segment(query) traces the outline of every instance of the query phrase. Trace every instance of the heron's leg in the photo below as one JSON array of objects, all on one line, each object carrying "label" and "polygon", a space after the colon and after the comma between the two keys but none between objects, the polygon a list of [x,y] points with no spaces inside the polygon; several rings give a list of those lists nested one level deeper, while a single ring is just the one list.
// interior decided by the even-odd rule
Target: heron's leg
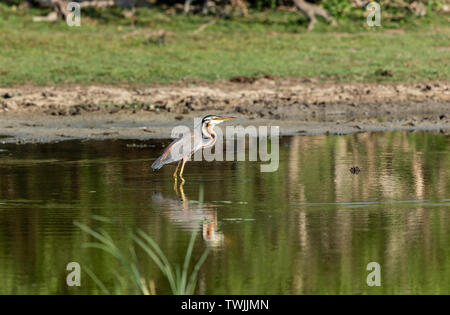
[{"label": "heron's leg", "polygon": [[185,164],[187,160],[186,156],[184,159],[183,157],[182,165],[179,176],[180,176],[180,178],[184,184],[184,178],[182,176],[184,169]]},{"label": "heron's leg", "polygon": [[173,175],[176,181],[177,176],[177,172],[180,165],[182,161],[180,160],[177,165],[177,166]]},{"label": "heron's leg", "polygon": [[181,163],[181,159],[180,161],[177,165],[176,169],[173,175],[174,179],[174,184],[173,188],[178,198],[179,194],[178,191],[177,176],[177,172]]},{"label": "heron's leg", "polygon": [[178,198],[178,195],[179,197],[178,190],[177,178],[175,175],[174,178],[174,184],[173,188]]},{"label": "heron's leg", "polygon": [[185,202],[187,201],[187,199],[184,192],[183,185],[184,187],[184,182],[185,182],[183,178],[181,176],[181,180],[182,180],[179,187],[181,198],[182,201]]},{"label": "heron's leg", "polygon": [[175,192],[177,197],[181,199],[181,201],[185,202],[188,201],[185,195],[183,187],[185,182],[184,179],[180,178],[183,180],[180,182],[179,189],[178,188],[177,179],[175,176],[174,187],[175,188],[173,188]]}]

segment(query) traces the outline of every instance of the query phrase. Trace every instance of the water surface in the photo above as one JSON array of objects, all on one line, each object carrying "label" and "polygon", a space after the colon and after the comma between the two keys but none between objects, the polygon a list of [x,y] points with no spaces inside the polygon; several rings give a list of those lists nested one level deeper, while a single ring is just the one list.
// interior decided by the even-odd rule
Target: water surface
[{"label": "water surface", "polygon": [[[116,274],[124,274],[119,263],[107,253],[82,246],[93,239],[74,225],[75,221],[107,230],[120,247],[126,251],[133,244],[128,235],[129,228],[138,227],[147,232],[161,247],[173,264],[182,263],[191,232],[197,230],[198,237],[193,257],[198,258],[207,246],[212,249],[199,274],[197,294],[299,294],[450,293],[450,137],[439,133],[415,132],[356,133],[344,136],[326,135],[282,138],[280,142],[280,167],[276,173],[261,173],[259,162],[191,162],[186,165],[184,186],[174,186],[172,174],[175,166],[167,166],[157,173],[152,172],[150,165],[169,141],[112,141],[84,142],[72,141],[50,144],[0,145],[0,293],[36,293],[65,294],[102,293],[98,286],[83,272],[81,288],[66,286],[66,264],[74,261],[91,270],[108,286],[114,287],[117,280]],[[140,270],[159,294],[171,293],[167,281],[151,261],[141,252],[137,251]],[[381,266],[381,287],[369,287],[366,283],[368,262],[378,262]],[[352,174],[349,170],[353,165],[361,168],[360,174]],[[107,218],[113,223],[96,220],[96,216]]]}]

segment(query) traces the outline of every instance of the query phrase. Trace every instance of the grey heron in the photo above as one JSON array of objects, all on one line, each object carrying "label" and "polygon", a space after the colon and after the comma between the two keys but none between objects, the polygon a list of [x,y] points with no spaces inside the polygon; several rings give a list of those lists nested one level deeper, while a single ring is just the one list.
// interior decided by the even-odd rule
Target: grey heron
[{"label": "grey heron", "polygon": [[208,115],[203,118],[201,124],[197,126],[198,130],[194,130],[194,134],[192,136],[190,133],[186,134],[175,140],[167,147],[159,158],[152,164],[152,168],[154,171],[158,170],[163,166],[170,163],[179,161],[174,174],[176,180],[178,170],[181,164],[181,168],[179,176],[183,181],[182,173],[183,174],[185,163],[195,152],[201,149],[213,146],[216,142],[217,138],[216,134],[213,129],[215,125],[219,124],[225,121],[234,120],[234,117],[213,115]]}]

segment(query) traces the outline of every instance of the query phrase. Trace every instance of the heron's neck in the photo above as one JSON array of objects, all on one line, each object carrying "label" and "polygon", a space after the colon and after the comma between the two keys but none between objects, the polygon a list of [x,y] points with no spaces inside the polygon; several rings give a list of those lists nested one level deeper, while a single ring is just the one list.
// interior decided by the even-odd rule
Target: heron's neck
[{"label": "heron's neck", "polygon": [[208,123],[204,123],[202,127],[202,137],[205,138],[209,138],[207,139],[214,138],[215,140],[216,136],[216,135],[213,129],[213,127],[211,123],[207,122]]}]

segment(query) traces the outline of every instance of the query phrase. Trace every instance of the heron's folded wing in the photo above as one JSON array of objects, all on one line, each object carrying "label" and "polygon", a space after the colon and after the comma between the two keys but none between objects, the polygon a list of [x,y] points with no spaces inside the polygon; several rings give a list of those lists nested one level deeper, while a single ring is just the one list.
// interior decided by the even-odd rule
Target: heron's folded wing
[{"label": "heron's folded wing", "polygon": [[179,138],[175,140],[165,149],[163,153],[152,165],[152,170],[157,170],[166,164],[178,161],[186,157],[190,156],[191,152],[192,138],[191,136],[184,135]]}]

